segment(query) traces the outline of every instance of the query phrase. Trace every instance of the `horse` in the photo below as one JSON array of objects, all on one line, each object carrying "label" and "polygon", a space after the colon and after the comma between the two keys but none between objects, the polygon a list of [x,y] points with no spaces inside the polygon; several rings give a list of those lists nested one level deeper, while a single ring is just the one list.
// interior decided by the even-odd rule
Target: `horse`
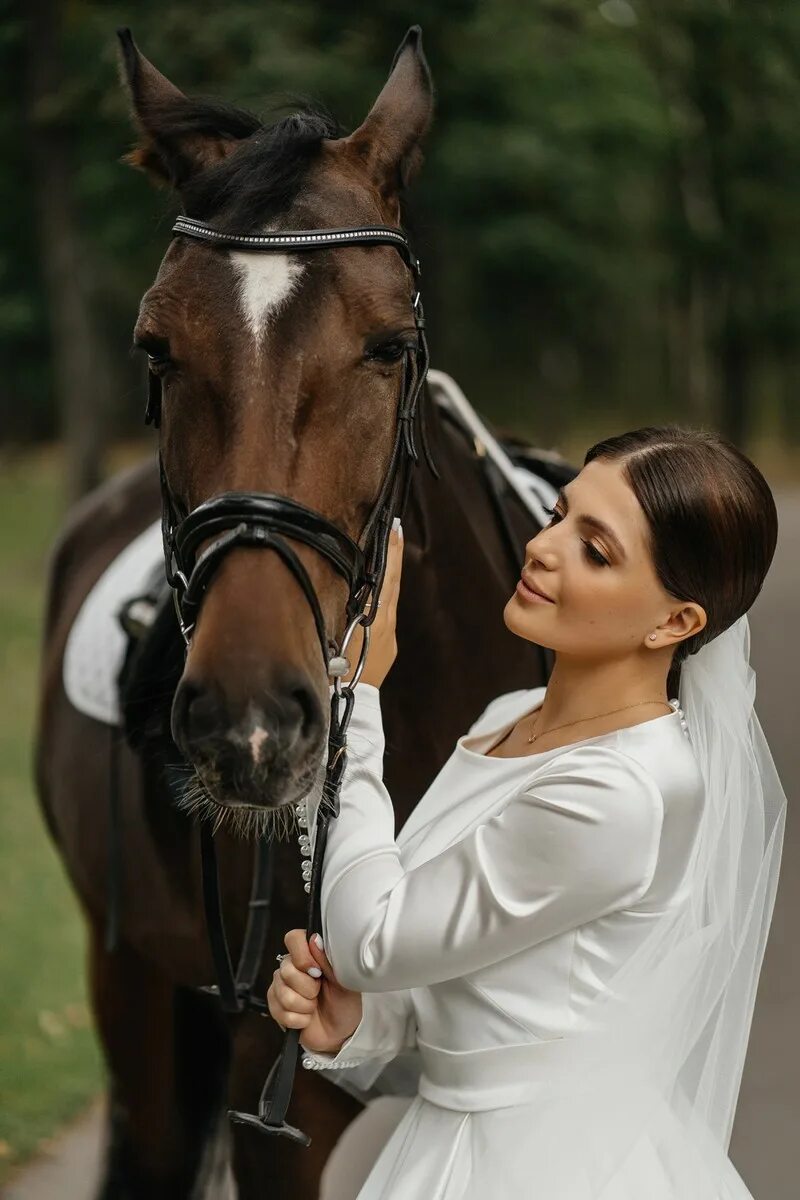
[{"label": "horse", "polygon": [[[146,460],[104,482],[68,512],[48,561],[34,760],[36,786],[45,819],[86,919],[91,1007],[108,1074],[107,1147],[98,1196],[105,1200],[182,1200],[224,1197],[312,1200],[335,1142],[364,1106],[317,1071],[299,1071],[292,1099],[292,1119],[314,1135],[308,1148],[228,1123],[227,1108],[254,1111],[263,1078],[280,1050],[281,1029],[254,1010],[228,1015],[206,989],[214,970],[204,923],[199,843],[201,821],[215,822],[221,905],[234,950],[243,943],[254,836],[268,831],[274,855],[272,907],[257,985],[263,995],[286,930],[304,923],[306,899],[295,845],[280,835],[293,828],[294,803],[323,759],[329,690],[311,610],[294,574],[279,555],[233,546],[211,580],[186,648],[172,613],[173,654],[155,666],[145,707],[163,735],[163,755],[116,741],[116,787],[110,802],[109,727],[71,704],[63,679],[65,644],[82,605],[109,565],[162,514],[163,482],[156,462]],[[297,254],[254,256],[175,237],[141,303],[133,334],[159,383],[163,412],[157,439],[169,493],[185,512],[226,490],[278,493],[314,509],[357,541],[389,466],[404,352],[414,331],[408,273],[391,245],[353,245]],[[401,827],[461,734],[497,693],[545,683],[550,665],[541,648],[514,637],[500,619],[535,527],[529,512],[510,502],[498,522],[498,479],[487,487],[487,463],[479,443],[435,404],[428,384],[421,395],[434,471],[423,465],[413,471],[404,518],[404,581],[397,614],[398,658],[381,691],[386,733],[385,780]],[[184,95],[140,52],[128,30],[120,30],[122,74],[139,140],[125,160],[171,190],[187,213],[247,232],[401,224],[401,201],[422,163],[421,146],[433,116],[433,86],[417,26],[401,42],[386,82],[361,125],[347,135],[326,112],[311,107],[269,124],[232,105]],[[329,631],[343,632],[345,582],[311,546],[296,544]],[[178,804],[164,762],[178,748],[202,800],[194,813]],[[108,861],[117,820],[124,852],[117,900]],[[109,909],[118,902],[114,945],[107,941]]]}]

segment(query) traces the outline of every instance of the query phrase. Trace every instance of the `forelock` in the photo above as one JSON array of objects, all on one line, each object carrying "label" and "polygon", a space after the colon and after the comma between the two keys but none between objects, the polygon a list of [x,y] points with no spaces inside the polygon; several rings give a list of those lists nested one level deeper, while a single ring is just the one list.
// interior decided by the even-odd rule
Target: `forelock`
[{"label": "forelock", "polygon": [[324,139],[339,137],[343,132],[336,119],[320,105],[308,106],[269,125],[259,124],[231,155],[193,177],[181,189],[186,215],[206,222],[218,217],[216,227],[224,231],[245,233],[257,231],[268,221],[288,210],[299,192],[310,166],[318,156]]}]

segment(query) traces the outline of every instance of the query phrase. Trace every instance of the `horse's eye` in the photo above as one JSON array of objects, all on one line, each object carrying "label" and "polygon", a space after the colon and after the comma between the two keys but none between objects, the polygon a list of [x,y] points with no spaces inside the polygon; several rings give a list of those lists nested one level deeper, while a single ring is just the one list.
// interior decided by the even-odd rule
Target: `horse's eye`
[{"label": "horse's eye", "polygon": [[150,334],[146,334],[134,340],[134,347],[147,353],[148,368],[157,374],[174,364],[170,354],[170,346],[167,338]]},{"label": "horse's eye", "polygon": [[398,361],[406,351],[416,349],[416,343],[406,336],[402,337],[395,337],[371,344],[366,347],[364,354],[365,360],[387,363],[392,363]]},{"label": "horse's eye", "polygon": [[148,368],[155,374],[164,373],[162,372],[172,365],[172,361],[168,354],[152,354],[148,353]]}]

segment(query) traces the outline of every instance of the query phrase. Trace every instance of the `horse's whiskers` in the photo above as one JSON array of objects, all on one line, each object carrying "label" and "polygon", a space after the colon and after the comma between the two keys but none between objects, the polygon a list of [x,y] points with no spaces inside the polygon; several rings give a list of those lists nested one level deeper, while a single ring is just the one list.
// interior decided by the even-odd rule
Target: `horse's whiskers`
[{"label": "horse's whiskers", "polygon": [[180,768],[188,776],[179,789],[173,789],[176,806],[183,812],[199,821],[211,821],[214,835],[223,829],[244,840],[266,838],[272,841],[288,840],[300,831],[295,803],[286,804],[278,808],[261,808],[224,805],[216,801],[195,768],[187,765]]}]

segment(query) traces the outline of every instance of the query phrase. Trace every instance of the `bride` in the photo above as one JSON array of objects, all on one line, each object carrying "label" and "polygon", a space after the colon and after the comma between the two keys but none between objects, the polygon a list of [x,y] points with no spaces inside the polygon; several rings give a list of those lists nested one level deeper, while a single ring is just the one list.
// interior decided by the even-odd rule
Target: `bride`
[{"label": "bride", "polygon": [[751,1196],[727,1154],[779,868],[787,803],[755,712],[747,616],[771,565],[778,520],[770,488],[751,460],[714,433],[670,426],[642,428],[591,447],[580,472],[560,493],[549,524],[528,542],[520,580],[502,615],[510,632],[556,651],[548,687],[509,692],[494,699],[457,745],[396,838],[392,804],[381,778],[384,743],[379,690],[396,656],[395,617],[402,567],[402,531],[395,530],[363,675],[355,686],[339,815],[329,828],[321,886],[322,946],[291,929],[267,995],[269,1011],[282,1028],[300,1028],[304,1067],[350,1069],[365,1088],[401,1050],[419,1052],[420,1087],[357,1190],[358,1200],[741,1200]]}]

